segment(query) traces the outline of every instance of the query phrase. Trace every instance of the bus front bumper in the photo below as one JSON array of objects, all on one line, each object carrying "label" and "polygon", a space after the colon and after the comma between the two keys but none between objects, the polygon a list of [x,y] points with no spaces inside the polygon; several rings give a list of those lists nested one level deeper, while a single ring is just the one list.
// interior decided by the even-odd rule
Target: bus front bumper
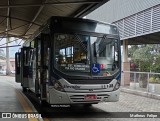
[{"label": "bus front bumper", "polygon": [[[117,91],[107,92],[98,92],[94,93],[96,92],[90,93],[88,91],[88,93],[66,92],[61,92],[56,90],[52,88],[53,89],[49,89],[48,96],[47,95],[47,100],[49,104],[75,104],[79,103],[80,104],[88,103],[95,104],[93,103],[108,102],[115,102],[119,100],[120,89],[116,90]],[[84,98],[87,96],[94,96],[97,98],[93,99],[88,99]]]}]

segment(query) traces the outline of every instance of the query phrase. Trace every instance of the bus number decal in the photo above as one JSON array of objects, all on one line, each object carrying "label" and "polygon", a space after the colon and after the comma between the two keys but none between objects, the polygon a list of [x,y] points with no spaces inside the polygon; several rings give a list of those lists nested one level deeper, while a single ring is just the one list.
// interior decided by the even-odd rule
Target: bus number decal
[{"label": "bus number decal", "polygon": [[103,89],[112,88],[113,86],[113,84],[107,84],[105,85],[101,85],[102,90]]}]

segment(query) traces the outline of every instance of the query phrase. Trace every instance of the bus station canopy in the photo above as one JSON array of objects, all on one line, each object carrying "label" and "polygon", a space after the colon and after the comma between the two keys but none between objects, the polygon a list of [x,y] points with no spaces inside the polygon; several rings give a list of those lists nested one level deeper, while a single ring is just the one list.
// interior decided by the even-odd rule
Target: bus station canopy
[{"label": "bus station canopy", "polygon": [[29,38],[46,20],[52,16],[59,16],[78,17],[82,17],[88,14],[105,3],[109,1],[110,0],[1,0],[0,5],[0,38],[13,37],[15,37],[25,39]]}]

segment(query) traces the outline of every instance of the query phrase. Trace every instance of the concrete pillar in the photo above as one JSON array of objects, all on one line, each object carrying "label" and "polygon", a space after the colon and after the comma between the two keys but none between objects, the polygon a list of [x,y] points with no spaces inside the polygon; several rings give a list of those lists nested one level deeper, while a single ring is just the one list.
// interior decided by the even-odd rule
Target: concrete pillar
[{"label": "concrete pillar", "polygon": [[128,62],[128,40],[123,40],[123,56],[122,54],[123,58],[123,62]]},{"label": "concrete pillar", "polygon": [[124,86],[129,86],[130,84],[130,73],[124,72],[126,71],[130,71],[130,62],[128,62],[128,40],[123,40],[123,46],[122,61],[122,70],[121,81],[121,85]]},{"label": "concrete pillar", "polygon": [[[6,47],[6,75],[10,75],[11,73],[10,66],[10,62],[9,51],[9,47]],[[10,38],[8,36],[6,39],[6,46],[8,46],[9,41],[10,43]]]}]

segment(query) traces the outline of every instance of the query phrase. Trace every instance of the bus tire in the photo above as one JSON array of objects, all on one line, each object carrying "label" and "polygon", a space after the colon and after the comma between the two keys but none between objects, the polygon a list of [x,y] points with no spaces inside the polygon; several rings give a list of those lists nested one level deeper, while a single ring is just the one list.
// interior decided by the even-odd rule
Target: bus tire
[{"label": "bus tire", "polygon": [[84,104],[84,107],[91,107],[93,105],[90,103],[86,104]]},{"label": "bus tire", "polygon": [[22,91],[25,92],[27,92],[27,88],[26,87],[22,87]]},{"label": "bus tire", "polygon": [[48,102],[47,102],[44,100],[40,100],[40,105],[41,107],[45,107],[49,106]]}]

